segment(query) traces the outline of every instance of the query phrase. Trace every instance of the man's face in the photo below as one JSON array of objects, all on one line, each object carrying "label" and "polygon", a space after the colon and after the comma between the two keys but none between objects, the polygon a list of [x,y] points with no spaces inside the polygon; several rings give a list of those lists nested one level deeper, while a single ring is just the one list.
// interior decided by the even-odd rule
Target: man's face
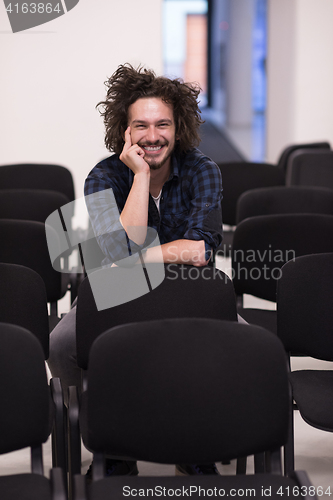
[{"label": "man's face", "polygon": [[128,113],[128,124],[131,129],[131,134],[132,144],[137,144],[142,148],[145,153],[144,159],[148,164],[152,170],[156,170],[167,164],[168,167],[170,163],[170,158],[175,146],[175,126],[172,106],[165,103],[161,98],[149,97],[139,99],[129,106]]}]

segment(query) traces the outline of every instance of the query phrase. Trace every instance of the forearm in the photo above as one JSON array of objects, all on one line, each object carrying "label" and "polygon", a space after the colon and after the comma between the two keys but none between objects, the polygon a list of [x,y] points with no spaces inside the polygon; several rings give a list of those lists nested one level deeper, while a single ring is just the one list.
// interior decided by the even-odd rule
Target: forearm
[{"label": "forearm", "polygon": [[126,232],[130,240],[134,241],[137,244],[143,244],[145,240],[147,232],[148,216],[149,190],[149,185],[150,177],[149,173],[143,172],[135,175],[132,186],[125,205],[120,217],[120,221]]},{"label": "forearm", "polygon": [[193,240],[180,239],[178,240],[164,244],[159,247],[153,247],[148,249],[144,258],[145,262],[161,262],[161,254],[164,263],[186,264],[200,267],[208,264],[209,260],[206,260],[205,255],[206,252],[204,240],[197,241]]}]

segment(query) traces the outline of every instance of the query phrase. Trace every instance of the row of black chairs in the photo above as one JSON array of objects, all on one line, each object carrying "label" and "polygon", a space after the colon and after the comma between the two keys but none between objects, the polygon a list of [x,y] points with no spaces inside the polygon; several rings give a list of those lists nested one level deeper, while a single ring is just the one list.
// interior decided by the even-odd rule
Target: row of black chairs
[{"label": "row of black chairs", "polygon": [[[52,213],[75,199],[73,176],[68,169],[59,165],[29,164],[0,166],[0,232],[1,236],[0,255],[0,279],[1,365],[4,372],[1,387],[1,406],[7,410],[1,412],[1,454],[31,446],[31,473],[0,477],[0,496],[4,499],[16,498],[29,499],[54,499],[65,500],[67,496],[67,433],[66,426],[67,416],[60,379],[53,378],[48,385],[44,362],[49,357],[49,333],[59,321],[57,303],[70,288],[73,295],[76,291],[71,286],[69,274],[63,275],[52,268],[45,236],[45,220]],[[49,481],[44,474],[41,444],[52,434],[52,468]],[[58,240],[58,235],[54,234],[54,239]],[[51,311],[48,315],[48,302]]]},{"label": "row of black chairs", "polygon": [[[78,285],[83,277],[82,272],[70,271],[69,260],[72,249],[61,255],[62,263],[58,257],[56,263],[50,261],[49,251],[45,235],[45,221],[51,213],[58,212],[65,206],[70,208],[71,212],[69,215],[70,223],[74,213],[75,191],[73,177],[70,171],[62,166],[50,164],[16,164],[0,166],[0,231],[2,243],[0,249],[0,262],[14,263],[32,268],[41,275],[46,286],[47,300],[50,305],[49,326],[51,331],[60,319],[58,315],[58,302],[69,290],[71,294],[71,302],[76,298]],[[59,235],[50,228],[49,235],[54,245],[60,247]],[[62,268],[67,271],[63,273],[57,272],[54,267]],[[65,231],[72,232],[71,223]]]},{"label": "row of black chairs", "polygon": [[[232,244],[233,230],[238,221],[237,206],[239,199],[246,191],[263,188],[286,187],[292,188],[296,187],[315,187],[333,189],[333,152],[328,142],[319,142],[315,143],[294,144],[285,148],[282,152],[276,164],[268,163],[242,162],[218,163],[221,171],[223,180],[224,196],[222,203],[222,209],[223,221],[226,227],[224,238],[221,248],[225,256],[229,256]],[[284,208],[280,207],[277,213],[282,213]],[[285,198],[292,195],[284,194]],[[299,201],[301,202],[301,195],[295,195],[300,197]],[[266,208],[269,212],[269,204]]]},{"label": "row of black chairs", "polygon": [[[270,449],[274,458],[272,462],[266,460],[264,471],[279,472],[276,448],[286,444],[291,403],[288,398],[287,365],[282,345],[275,336],[260,328],[234,322],[236,312],[232,284],[224,274],[211,268],[205,268],[204,274],[193,276],[191,267],[180,269],[182,279],[176,281],[185,297],[192,296],[181,306],[174,287],[175,267],[166,271],[166,278],[161,287],[133,302],[138,314],[140,310],[148,311],[144,318],[128,317],[133,308],[125,305],[105,311],[103,315],[97,312],[88,278],[84,281],[79,291],[77,340],[84,344],[81,349],[81,367],[87,368],[88,359],[82,360],[82,349],[88,353],[93,340],[98,336],[100,342],[92,344],[88,375],[88,391],[84,390],[81,396],[81,431],[85,444],[97,454],[94,460],[95,479],[102,478],[101,453],[111,453],[116,456],[167,463],[206,460],[224,460],[254,453],[258,456]],[[291,327],[292,349],[284,339],[287,351],[296,349],[307,355],[312,355],[311,344],[317,346],[318,335],[323,339],[321,359],[330,358],[325,340],[329,335],[332,318],[324,314],[318,323],[318,312],[311,297],[299,297],[294,288],[305,290],[304,279],[311,284],[324,272],[327,284],[322,297],[320,285],[315,291],[320,310],[326,312],[324,305],[332,299],[333,255],[329,254],[302,257],[284,266],[283,280],[279,281],[279,294],[290,309],[282,309],[279,336],[292,320],[297,328]],[[297,485],[301,477],[285,478],[259,475],[255,478],[217,478],[219,487],[244,487],[274,484]],[[103,479],[93,484],[90,498],[105,498],[111,488],[117,494],[122,483]],[[71,389],[70,428],[74,429],[73,417],[76,413],[76,389]],[[138,478],[140,483],[128,483],[134,487],[152,487],[155,480],[151,478]],[[31,270],[3,263],[0,269],[7,272],[13,270],[33,274]],[[183,305],[193,319],[180,318],[171,319],[174,309],[176,315]],[[194,313],[186,308],[198,307],[204,297],[208,302],[193,320]],[[167,478],[165,485],[190,484],[189,477],[179,484],[179,478]],[[302,325],[307,327],[309,346],[295,345],[303,340]],[[160,316],[161,310],[156,310],[166,300],[170,317]],[[84,488],[83,479],[79,477],[76,484],[79,496]],[[87,305],[92,316],[93,329],[87,322]],[[110,325],[115,327],[105,335],[99,334]],[[22,354],[30,352],[25,346],[19,356],[22,363]],[[299,404],[309,422],[304,403]],[[313,343],[313,331],[317,326],[318,332]],[[325,393],[320,408],[325,408]],[[118,272],[116,268],[111,268],[110,274]],[[215,484],[204,478],[204,484]],[[20,343],[17,339],[13,344],[17,348]],[[308,393],[305,378],[304,394]],[[316,426],[328,424],[316,421]],[[208,304],[215,297],[216,304]],[[211,318],[209,306],[215,316]],[[96,418],[97,429],[92,426]],[[207,289],[200,289],[204,282]],[[71,444],[71,457],[74,451]],[[314,377],[312,391],[316,382]]]},{"label": "row of black chairs", "polygon": [[[332,251],[331,248],[329,248],[325,246],[326,247],[321,247],[323,248],[317,251]],[[329,225],[327,225],[328,223],[326,225],[326,227],[324,223],[324,229],[330,229]],[[281,260],[279,266],[275,266],[277,267],[281,267],[284,262],[281,263]],[[276,284],[276,280],[274,283],[274,287]],[[128,319],[128,316],[124,315],[126,316],[124,317]],[[290,250],[290,247],[286,249],[289,250]],[[101,330],[100,333],[103,331],[105,330]],[[275,246],[273,249],[275,250]],[[193,317],[193,313],[191,313],[192,315]],[[279,249],[279,247],[276,248]],[[299,254],[302,255],[302,253]],[[262,256],[262,254],[259,255]],[[107,327],[107,325],[104,326]],[[243,250],[244,252],[244,249]],[[313,250],[312,251],[313,253]],[[253,269],[253,266],[252,267]]]}]

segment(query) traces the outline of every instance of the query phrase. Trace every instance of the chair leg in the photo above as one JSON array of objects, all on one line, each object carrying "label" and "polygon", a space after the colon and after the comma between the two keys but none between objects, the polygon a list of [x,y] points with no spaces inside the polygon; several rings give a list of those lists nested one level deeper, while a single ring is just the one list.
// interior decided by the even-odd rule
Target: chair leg
[{"label": "chair leg", "polygon": [[289,422],[288,439],[286,444],[284,447],[284,475],[289,476],[294,470],[294,417],[293,413],[294,411],[291,403],[289,414]]},{"label": "chair leg", "polygon": [[271,453],[270,451],[266,451],[265,454],[265,472],[267,473],[271,473]]},{"label": "chair leg", "polygon": [[86,500],[87,498],[86,485],[86,480],[85,476],[79,475],[75,475],[74,478],[73,485],[73,489],[72,500]]},{"label": "chair leg", "polygon": [[69,482],[69,498],[72,498],[74,475],[81,474],[81,437],[79,425],[79,406],[78,389],[74,385],[68,388],[68,460]]},{"label": "chair leg", "polygon": [[254,464],[255,474],[260,473],[265,473],[265,453],[263,452],[264,453],[259,453],[254,455]]},{"label": "chair leg", "polygon": [[50,470],[50,480],[51,484],[52,498],[58,500],[67,500],[67,492],[64,481],[63,480],[63,471],[59,468],[54,468]]},{"label": "chair leg", "polygon": [[237,459],[236,474],[246,474],[247,464],[247,457],[242,457]]},{"label": "chair leg", "polygon": [[68,466],[67,461],[67,416],[66,407],[64,403],[63,392],[60,379],[58,378],[52,378],[50,381],[50,390],[55,406],[55,420],[52,433],[52,466],[59,468],[63,471],[64,484],[67,486],[67,470]]}]

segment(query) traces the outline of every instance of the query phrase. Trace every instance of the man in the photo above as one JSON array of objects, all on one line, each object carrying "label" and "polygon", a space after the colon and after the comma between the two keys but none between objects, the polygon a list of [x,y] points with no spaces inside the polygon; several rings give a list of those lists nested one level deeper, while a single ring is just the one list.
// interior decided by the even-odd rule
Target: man
[{"label": "man", "polygon": [[[161,246],[147,248],[145,262],[183,263],[201,267],[208,264],[214,251],[222,242],[222,221],[221,212],[222,184],[220,171],[213,161],[204,155],[195,147],[200,141],[198,132],[201,122],[197,99],[200,90],[181,81],[156,76],[151,70],[140,68],[134,69],[130,64],[120,66],[107,82],[107,99],[100,103],[106,129],[105,143],[107,148],[115,154],[100,162],[88,175],[85,185],[86,200],[91,199],[90,195],[112,189],[120,215],[115,215],[114,208],[106,204],[98,209],[91,202],[87,202],[91,222],[99,244],[105,256],[103,264],[115,265],[130,253],[135,254],[147,246],[148,227],[154,228],[158,233]],[[72,308],[51,334],[49,363],[53,376],[61,376],[64,385],[77,385],[79,376],[75,361],[75,308]],[[136,463],[107,459],[108,474],[137,474]],[[176,466],[179,474],[217,474],[215,465],[195,465],[181,464]],[[71,365],[63,358],[66,351],[71,354]]]},{"label": "man", "polygon": [[[220,171],[214,163],[195,148],[200,140],[198,132],[201,121],[197,101],[199,90],[188,84],[157,76],[151,71],[133,68],[129,65],[119,66],[108,82],[107,100],[99,104],[105,108],[103,113],[106,130],[105,142],[108,149],[117,153],[98,164],[89,174],[85,186],[85,195],[112,188],[121,214],[118,225],[110,224],[110,219],[91,210],[90,214],[95,234],[111,233],[123,226],[130,239],[136,227],[142,229],[135,242],[143,245],[147,226],[154,227],[159,234],[164,262],[184,263],[200,266],[207,264],[212,254],[222,241],[221,197],[222,191]],[[125,249],[114,248],[110,237],[100,237],[98,242],[111,263],[127,254]],[[160,252],[149,249],[147,257],[151,262],[159,259]]]}]

